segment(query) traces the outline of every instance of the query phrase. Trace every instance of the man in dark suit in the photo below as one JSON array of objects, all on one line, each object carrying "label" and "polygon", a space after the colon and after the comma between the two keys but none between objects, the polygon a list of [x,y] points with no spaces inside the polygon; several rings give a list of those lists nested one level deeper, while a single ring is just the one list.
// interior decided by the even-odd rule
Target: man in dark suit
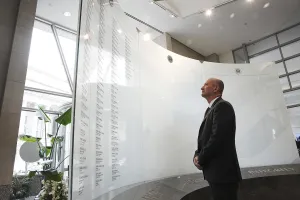
[{"label": "man in dark suit", "polygon": [[241,174],[235,146],[235,140],[236,122],[234,109],[230,103],[222,99],[222,95],[224,88],[224,83],[218,79],[212,78],[207,80],[203,87],[201,88],[203,97],[208,101],[209,107],[206,111],[203,121],[200,127],[198,138],[198,148],[195,153],[194,158],[194,163],[197,168],[203,171],[204,178],[207,180],[210,186],[214,200],[237,200],[237,194],[239,183],[241,180]]}]

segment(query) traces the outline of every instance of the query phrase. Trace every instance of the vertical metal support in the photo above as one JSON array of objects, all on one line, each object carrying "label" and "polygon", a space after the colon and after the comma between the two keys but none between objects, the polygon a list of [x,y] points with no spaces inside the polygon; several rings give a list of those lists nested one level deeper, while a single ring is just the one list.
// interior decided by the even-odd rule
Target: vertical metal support
[{"label": "vertical metal support", "polygon": [[74,151],[74,132],[75,122],[74,124],[76,117],[75,115],[76,111],[76,106],[77,81],[78,77],[77,75],[78,71],[79,55],[80,38],[81,32],[81,24],[82,14],[83,4],[83,0],[79,0],[78,17],[78,21],[77,28],[78,32],[76,46],[76,52],[75,67],[74,72],[75,70],[74,81],[74,90],[73,94],[72,111],[72,122],[71,126],[70,143],[70,148],[69,167],[69,174],[68,172],[69,178],[69,182],[68,187],[69,185],[69,190],[68,200],[72,200],[73,188],[73,181],[74,181],[73,177],[74,161],[73,163]]},{"label": "vertical metal support", "polygon": [[243,44],[242,47],[243,47],[243,51],[246,63],[250,63],[249,57],[247,49],[246,44]]},{"label": "vertical metal support", "polygon": [[288,76],[288,71],[286,66],[286,62],[285,62],[282,50],[279,42],[278,36],[276,33],[275,35],[277,43],[280,53],[283,63],[286,75],[289,85],[290,89],[292,89],[292,87],[289,75]]},{"label": "vertical metal support", "polygon": [[236,63],[235,53],[234,52],[236,51],[232,51],[232,54],[235,65]]},{"label": "vertical metal support", "polygon": [[64,55],[59,39],[57,32],[54,25],[51,25],[51,28],[54,35],[55,39],[59,52],[62,62],[64,69],[65,72],[67,77],[71,92],[73,92],[73,85],[71,77],[69,71]]}]

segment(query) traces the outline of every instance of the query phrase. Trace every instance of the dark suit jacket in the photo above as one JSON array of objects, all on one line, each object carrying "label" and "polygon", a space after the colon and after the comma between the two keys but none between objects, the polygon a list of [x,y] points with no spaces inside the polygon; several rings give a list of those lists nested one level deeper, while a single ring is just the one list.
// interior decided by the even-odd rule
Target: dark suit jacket
[{"label": "dark suit jacket", "polygon": [[231,104],[219,97],[214,103],[202,122],[199,132],[198,139],[198,148],[195,153],[194,157],[198,155],[199,163],[202,167],[204,177],[207,181],[212,183],[216,183],[239,182],[241,179],[241,174],[235,146],[235,136],[236,126],[235,113],[233,108]]}]

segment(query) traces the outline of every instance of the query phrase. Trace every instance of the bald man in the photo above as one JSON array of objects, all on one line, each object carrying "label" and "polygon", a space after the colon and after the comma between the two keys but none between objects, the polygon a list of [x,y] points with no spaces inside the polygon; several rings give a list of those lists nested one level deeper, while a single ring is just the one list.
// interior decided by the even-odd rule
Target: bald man
[{"label": "bald man", "polygon": [[199,131],[198,140],[198,146],[194,156],[194,164],[198,169],[203,170],[204,179],[208,181],[210,186],[214,200],[237,200],[237,194],[239,182],[241,181],[241,174],[235,146],[235,140],[236,122],[234,109],[230,103],[222,99],[222,96],[224,88],[224,83],[218,79],[212,78],[207,80],[203,87],[201,88],[202,92],[202,96],[206,99],[209,105],[207,109]]}]

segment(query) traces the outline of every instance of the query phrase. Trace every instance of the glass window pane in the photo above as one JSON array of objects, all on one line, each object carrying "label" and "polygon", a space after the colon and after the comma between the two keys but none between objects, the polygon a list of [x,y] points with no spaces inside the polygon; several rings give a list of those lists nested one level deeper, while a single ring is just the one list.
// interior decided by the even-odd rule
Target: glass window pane
[{"label": "glass window pane", "polygon": [[64,69],[62,64],[61,59],[54,36],[50,27],[50,26],[37,21],[35,21],[32,38],[29,57],[27,74],[26,81],[26,86],[31,87],[54,91],[58,92],[71,94],[71,92]]},{"label": "glass window pane", "polygon": [[22,106],[25,107],[36,108],[40,105],[44,106],[45,110],[49,110],[56,111],[64,104],[72,102],[72,98],[61,97],[57,96],[39,93],[28,91],[24,91],[23,102]]},{"label": "glass window pane", "polygon": [[279,41],[281,44],[287,42],[288,42],[296,38],[300,37],[300,25],[299,25],[295,27],[279,34],[278,35]]},{"label": "glass window pane", "polygon": [[239,49],[235,51],[234,50],[235,63],[246,63],[246,60],[243,49],[241,49],[243,48]]},{"label": "glass window pane", "polygon": [[247,47],[248,55],[250,55],[250,56],[263,51],[269,49],[273,47],[278,46],[276,39],[276,37],[274,36],[268,38],[253,44],[252,44],[248,46]]},{"label": "glass window pane", "polygon": [[292,88],[299,87],[300,85],[300,73],[296,73],[298,74],[290,75],[290,79],[292,87]]},{"label": "glass window pane", "polygon": [[300,107],[296,107],[294,108],[288,109],[290,116],[291,124],[293,131],[294,135],[299,137],[300,135]]},{"label": "glass window pane", "polygon": [[282,87],[282,90],[285,90],[290,89],[287,77],[282,77],[284,78],[280,78],[280,82]]},{"label": "glass window pane", "polygon": [[286,46],[282,47],[283,56],[286,58],[294,55],[300,53],[300,41],[293,43]]},{"label": "glass window pane", "polygon": [[281,59],[280,51],[277,49],[272,51],[271,51],[261,55],[255,57],[250,59],[250,63],[255,63],[276,61]]},{"label": "glass window pane", "polygon": [[285,62],[287,67],[288,72],[292,72],[295,71],[300,70],[300,57],[296,57],[296,58],[289,60]]},{"label": "glass window pane", "polygon": [[[34,112],[22,111],[20,121],[19,131],[19,135],[30,135],[30,136],[42,138],[41,142],[44,146],[45,145],[44,134],[44,124],[42,124],[40,119],[39,121],[36,112]],[[27,173],[26,169],[26,167],[28,171],[34,165],[36,164],[32,163],[28,163],[27,166],[20,156],[20,149],[24,142],[18,139],[17,142],[16,152],[15,156],[14,173],[21,174]],[[53,126],[52,123],[47,123],[46,130],[47,135],[49,133],[53,134],[53,129],[52,131]],[[47,114],[53,122],[56,115]],[[50,140],[51,139],[47,140],[47,146],[51,145],[50,144]]]},{"label": "glass window pane", "polygon": [[300,90],[294,90],[296,91],[292,91],[285,93],[284,92],[285,101],[286,99],[286,104],[289,105],[300,104]]},{"label": "glass window pane", "polygon": [[76,55],[76,42],[77,36],[71,33],[58,29],[57,30],[57,34],[58,32],[59,39],[67,64],[72,81],[74,76],[74,71]]},{"label": "glass window pane", "polygon": [[282,62],[281,63],[275,64],[276,69],[278,72],[279,77],[281,75],[286,74],[284,66]]}]

